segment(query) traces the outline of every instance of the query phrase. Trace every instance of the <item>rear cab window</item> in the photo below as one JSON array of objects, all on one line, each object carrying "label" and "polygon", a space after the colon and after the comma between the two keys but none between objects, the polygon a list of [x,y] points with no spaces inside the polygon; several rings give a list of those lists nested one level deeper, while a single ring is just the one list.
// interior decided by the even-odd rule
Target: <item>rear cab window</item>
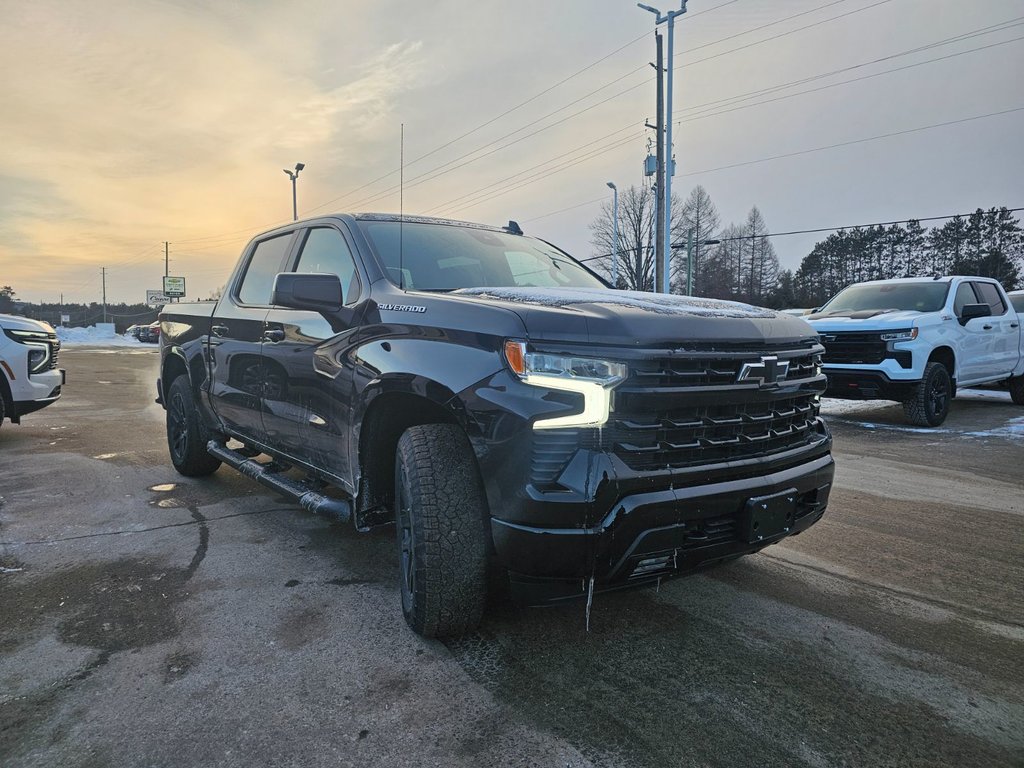
[{"label": "rear cab window", "polygon": [[994,284],[985,282],[976,282],[973,284],[979,299],[979,303],[987,304],[990,307],[992,316],[1000,316],[1006,313],[1007,307],[1003,300],[999,290]]}]

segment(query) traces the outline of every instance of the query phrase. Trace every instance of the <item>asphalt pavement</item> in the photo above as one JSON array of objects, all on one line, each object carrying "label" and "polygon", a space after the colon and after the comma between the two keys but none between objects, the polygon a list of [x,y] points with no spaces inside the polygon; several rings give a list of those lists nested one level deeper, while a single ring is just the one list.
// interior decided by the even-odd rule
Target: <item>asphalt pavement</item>
[{"label": "asphalt pavement", "polygon": [[423,640],[406,628],[400,612],[395,542],[389,531],[363,535],[300,510],[227,468],[199,481],[177,476],[167,459],[162,410],[153,401],[158,358],[153,348],[71,349],[61,352],[69,379],[61,402],[0,431],[0,766],[554,766],[1024,766],[1024,437],[1007,428],[1024,410],[998,398],[959,399],[941,431],[905,430],[898,407],[848,406],[832,419],[838,479],[824,520],[804,534],[704,575],[666,582],[659,588],[597,596],[586,632],[583,604],[543,610],[498,606],[474,636],[447,643]]}]

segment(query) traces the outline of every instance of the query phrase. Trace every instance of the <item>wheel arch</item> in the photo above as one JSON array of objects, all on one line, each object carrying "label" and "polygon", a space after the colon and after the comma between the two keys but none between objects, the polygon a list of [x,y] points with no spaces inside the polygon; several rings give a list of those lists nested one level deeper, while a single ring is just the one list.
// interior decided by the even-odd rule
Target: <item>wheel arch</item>
[{"label": "wheel arch", "polygon": [[467,423],[455,395],[437,382],[406,381],[402,387],[393,382],[383,382],[373,391],[364,393],[363,405],[355,410],[363,415],[356,427],[353,443],[357,457],[356,502],[354,506],[354,521],[360,530],[391,522],[394,518],[392,507],[394,488],[395,454],[400,436],[410,427],[428,424],[453,424],[466,431]]},{"label": "wheel arch", "polygon": [[949,373],[955,393],[957,375],[956,364],[957,360],[954,350],[949,346],[939,346],[932,351],[929,356],[928,362],[938,362],[944,366]]}]

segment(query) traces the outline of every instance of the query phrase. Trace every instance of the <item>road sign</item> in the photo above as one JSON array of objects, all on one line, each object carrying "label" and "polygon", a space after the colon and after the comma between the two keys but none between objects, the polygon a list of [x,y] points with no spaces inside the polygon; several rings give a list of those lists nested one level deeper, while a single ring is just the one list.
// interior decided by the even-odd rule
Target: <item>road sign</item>
[{"label": "road sign", "polygon": [[163,276],[163,293],[169,297],[181,297],[185,296],[185,277]]},{"label": "road sign", "polygon": [[171,298],[161,290],[146,290],[146,304],[150,306],[163,305],[171,302]]},{"label": "road sign", "polygon": [[70,322],[70,314],[61,314],[61,322],[64,323]]}]

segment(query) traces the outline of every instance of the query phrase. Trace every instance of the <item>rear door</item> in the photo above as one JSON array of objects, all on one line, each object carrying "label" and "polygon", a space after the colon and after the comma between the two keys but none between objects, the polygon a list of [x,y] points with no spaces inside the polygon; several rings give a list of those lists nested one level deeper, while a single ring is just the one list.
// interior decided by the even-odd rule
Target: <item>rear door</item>
[{"label": "rear door", "polygon": [[210,373],[210,399],[212,407],[226,429],[233,434],[263,442],[265,433],[261,413],[263,392],[267,379],[261,357],[261,349],[274,278],[284,267],[290,254],[295,232],[289,231],[258,240],[249,248],[239,272],[240,276],[218,303],[212,320],[209,345]]},{"label": "rear door", "polygon": [[990,359],[985,376],[995,378],[1011,375],[1018,361],[1019,349],[1019,318],[1006,301],[1001,290],[995,283],[978,281],[974,285],[980,302],[989,305],[993,315],[981,326],[990,334]]},{"label": "rear door", "polygon": [[268,381],[264,391],[264,422],[268,443],[294,457],[347,482],[350,466],[347,447],[351,416],[351,380],[348,368],[332,369],[333,377],[318,371],[314,364],[314,354],[325,347],[344,347],[344,339],[355,328],[362,285],[351,240],[341,225],[326,223],[305,229],[299,236],[298,255],[291,271],[335,274],[340,278],[347,309],[329,318],[315,312],[273,307],[267,316],[262,353]]}]

